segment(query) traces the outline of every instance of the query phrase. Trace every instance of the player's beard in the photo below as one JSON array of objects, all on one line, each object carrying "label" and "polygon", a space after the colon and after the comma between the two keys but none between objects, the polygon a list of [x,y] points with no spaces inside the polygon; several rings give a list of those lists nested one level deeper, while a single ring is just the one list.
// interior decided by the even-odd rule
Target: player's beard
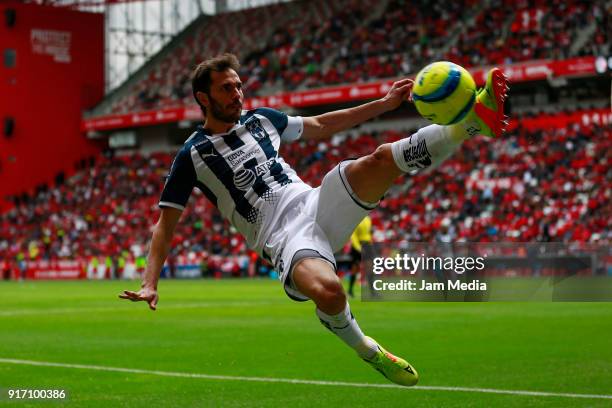
[{"label": "player's beard", "polygon": [[229,107],[224,109],[224,107],[209,95],[209,99],[211,103],[209,107],[210,111],[210,115],[217,119],[226,123],[235,123],[239,120],[241,113],[241,106],[237,109],[233,107]]}]

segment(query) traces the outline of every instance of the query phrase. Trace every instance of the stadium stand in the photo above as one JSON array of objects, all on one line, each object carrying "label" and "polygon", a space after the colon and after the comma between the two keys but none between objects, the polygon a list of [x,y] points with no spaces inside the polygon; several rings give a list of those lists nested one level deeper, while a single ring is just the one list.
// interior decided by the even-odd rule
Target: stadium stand
[{"label": "stadium stand", "polygon": [[[502,140],[473,139],[465,143],[460,152],[432,173],[409,176],[399,180],[372,215],[375,241],[401,246],[406,241],[430,242],[435,240],[492,242],[501,241],[546,241],[611,242],[611,210],[610,169],[612,165],[612,133],[609,127],[575,125],[566,129],[528,131],[520,126]],[[92,257],[135,259],[142,265],[151,227],[158,215],[157,200],[173,156],[165,152],[148,156],[136,155],[120,157],[102,156],[97,162],[56,187],[41,190],[28,200],[22,200],[9,212],[0,216],[0,250],[6,259],[88,259]],[[258,257],[247,248],[244,241],[199,192],[195,190],[174,237],[171,264],[180,258],[207,262],[207,270],[241,275]],[[285,145],[280,152],[308,184],[319,185],[323,175],[341,159],[358,156],[372,151],[379,143],[393,141],[408,134],[396,131],[349,134],[343,141],[301,142]]]},{"label": "stadium stand", "polygon": [[[201,16],[93,111],[94,116],[193,105],[189,72],[198,61],[229,49],[240,56],[247,98],[282,92],[409,75],[433,60],[447,59],[468,67],[546,59],[561,59],[584,55],[609,55],[609,17],[612,13],[612,3],[603,1],[559,0],[463,0],[451,3],[396,0],[311,0],[277,4],[214,16]],[[486,242],[515,241],[610,242],[612,138],[609,126],[583,125],[531,131],[520,125],[500,142],[480,138],[468,141],[459,153],[433,173],[403,177],[392,189],[372,215],[375,241],[399,247],[410,241],[475,241]],[[29,195],[17,196],[14,209],[0,216],[0,252],[2,258],[19,262],[26,260],[90,259],[88,276],[94,275],[98,263],[115,262],[130,276],[143,266],[152,224],[158,215],[157,200],[173,156],[167,153],[116,155],[109,153],[83,164],[75,176]],[[174,237],[168,264],[202,263],[207,273],[237,275],[269,272],[240,236],[199,191],[195,191]],[[283,146],[281,154],[307,183],[318,186],[324,174],[340,160],[369,153],[379,144],[408,136],[399,130],[359,131],[325,142],[301,142]],[[576,109],[577,91],[565,86],[549,104],[548,89],[514,95],[515,114],[559,114],[558,109]],[[602,108],[587,88],[600,86],[594,81],[584,86],[585,108]],[[547,96],[543,104],[537,98]]]},{"label": "stadium stand", "polygon": [[394,77],[413,73],[433,60],[447,59],[467,67],[543,59],[560,59],[583,55],[609,55],[608,26],[612,6],[604,1],[556,0],[534,2],[502,0],[489,1],[465,0],[450,3],[408,2],[404,0],[374,1],[337,0],[333,1],[294,1],[291,7],[281,4],[220,15],[213,19],[204,16],[190,26],[178,41],[172,41],[162,53],[164,57],[150,62],[134,82],[127,84],[97,114],[124,113],[193,104],[188,76],[191,68],[204,57],[218,54],[222,50],[233,50],[240,56],[243,67],[240,73],[246,87],[246,96],[270,95],[277,92]]},{"label": "stadium stand", "polygon": [[[310,2],[299,2],[290,7],[285,4],[280,4],[224,14],[217,16],[213,19],[203,16],[190,26],[180,40],[171,42],[167,47],[163,59],[150,62],[144,69],[139,81],[128,85],[130,89],[126,92],[120,92],[110,107],[112,113],[124,113],[177,105],[192,102],[189,74],[194,65],[207,56],[219,54],[223,49],[230,49],[243,58],[244,68],[240,73],[252,94],[256,94],[263,82],[268,82],[268,73],[271,64],[278,64],[266,57],[266,50],[257,49],[258,45],[264,43],[276,48],[279,53],[288,52],[297,63],[307,57],[317,59],[312,53],[301,54],[308,45],[304,42],[298,47],[294,45],[291,50],[286,49],[289,41],[294,39],[290,32],[302,37],[301,31],[312,32],[320,21],[327,21],[349,1],[344,0],[331,2],[317,0]],[[278,27],[286,24],[292,28],[283,36]],[[273,71],[278,73],[278,67]]]},{"label": "stadium stand", "polygon": [[461,65],[470,66],[510,63],[522,61],[545,59],[565,59],[570,57],[586,55],[608,55],[609,47],[602,32],[608,24],[609,12],[605,12],[605,2],[581,1],[529,1],[523,0],[519,1],[500,0],[489,3],[489,7],[484,7],[471,24],[467,24],[458,37],[457,42],[446,54],[446,58]]}]

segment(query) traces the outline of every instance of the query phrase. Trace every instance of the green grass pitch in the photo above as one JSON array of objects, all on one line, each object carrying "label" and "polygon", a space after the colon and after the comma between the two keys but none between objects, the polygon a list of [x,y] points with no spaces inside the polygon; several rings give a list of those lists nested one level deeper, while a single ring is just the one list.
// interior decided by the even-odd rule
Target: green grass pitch
[{"label": "green grass pitch", "polygon": [[[159,311],[151,312],[141,303],[135,304],[116,298],[121,289],[137,289],[137,282],[0,282],[0,358],[196,374],[387,384],[385,380],[318,323],[312,303],[295,303],[285,296],[278,282],[265,280],[227,280],[223,281],[161,281]],[[352,310],[364,330],[391,351],[408,359],[419,371],[421,378],[419,385],[537,391],[557,393],[612,395],[612,303],[366,303],[353,299]],[[0,361],[0,406],[151,407],[264,407],[271,406],[296,407],[332,406],[337,407],[492,407],[597,407],[612,406],[612,399],[522,395],[427,389],[374,388],[328,385],[257,382],[232,379],[187,378],[138,373],[14,364]],[[66,402],[8,401],[7,388],[64,389],[70,394]]]}]

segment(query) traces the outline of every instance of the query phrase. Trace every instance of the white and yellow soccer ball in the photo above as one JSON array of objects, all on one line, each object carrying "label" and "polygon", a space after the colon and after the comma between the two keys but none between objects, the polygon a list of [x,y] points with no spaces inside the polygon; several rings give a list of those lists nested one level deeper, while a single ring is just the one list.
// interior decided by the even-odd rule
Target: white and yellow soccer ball
[{"label": "white and yellow soccer ball", "polygon": [[444,125],[449,125],[461,122],[471,110],[476,100],[476,84],[469,72],[459,65],[446,61],[439,61],[431,64],[422,69],[416,76],[412,91],[413,101],[418,112],[424,117],[437,124]]}]

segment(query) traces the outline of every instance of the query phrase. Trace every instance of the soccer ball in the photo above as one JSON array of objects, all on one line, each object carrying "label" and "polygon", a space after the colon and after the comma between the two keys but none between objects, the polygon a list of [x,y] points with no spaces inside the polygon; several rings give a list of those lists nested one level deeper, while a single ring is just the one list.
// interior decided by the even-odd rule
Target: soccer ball
[{"label": "soccer ball", "polygon": [[456,124],[463,120],[472,108],[476,99],[476,87],[475,82],[469,72],[459,65],[446,61],[439,61],[431,64],[422,69],[416,76],[412,91],[412,95],[417,111],[424,117],[437,124],[444,125]]}]

